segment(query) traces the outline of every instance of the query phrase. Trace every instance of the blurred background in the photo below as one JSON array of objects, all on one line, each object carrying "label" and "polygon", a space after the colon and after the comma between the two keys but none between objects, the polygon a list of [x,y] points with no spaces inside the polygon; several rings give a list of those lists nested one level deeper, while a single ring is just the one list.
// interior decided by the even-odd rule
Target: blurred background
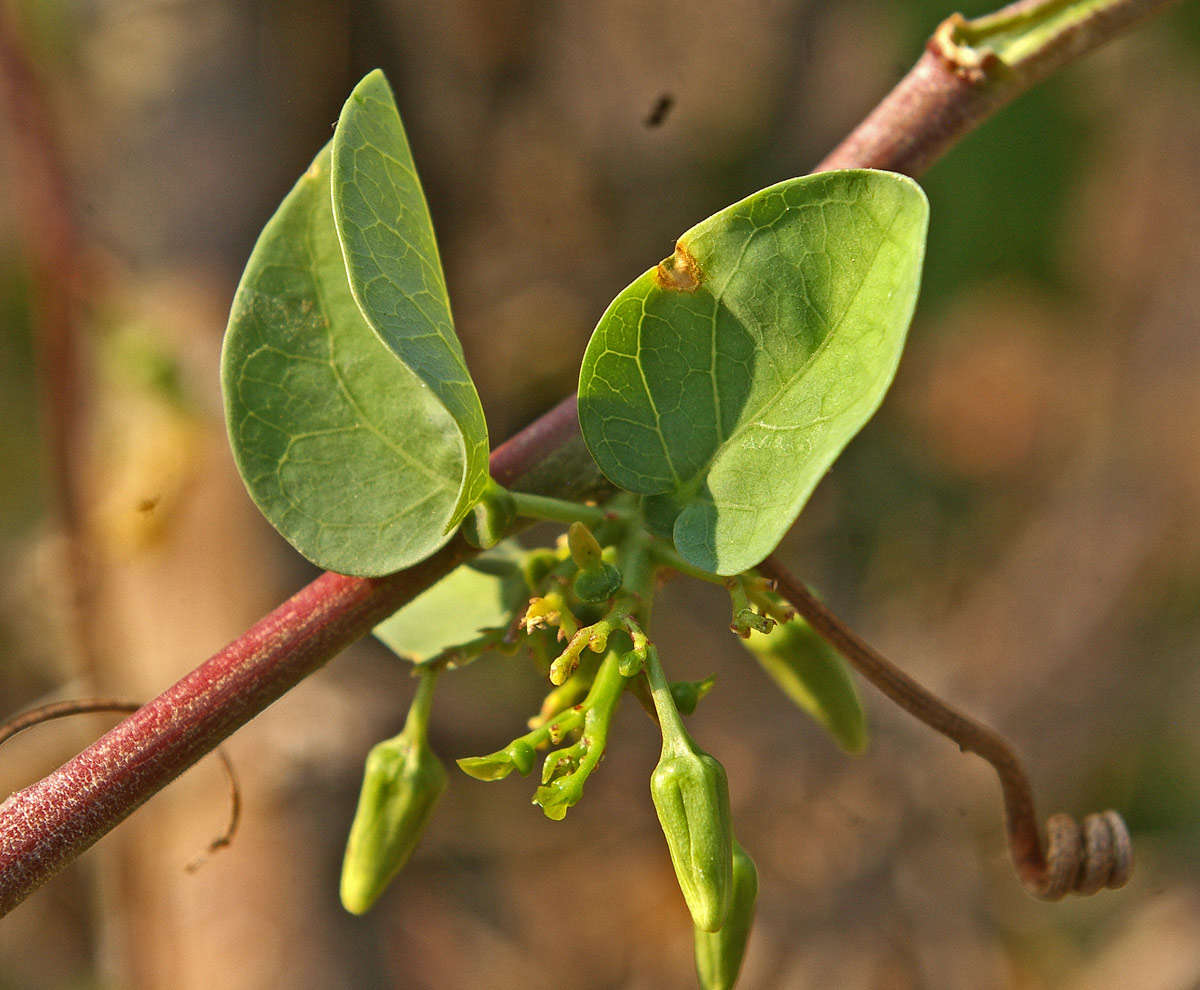
[{"label": "blurred background", "polygon": [[[1200,5],[1188,3],[1063,72],[972,135],[923,178],[933,209],[924,290],[899,376],[883,408],[823,483],[780,552],[871,642],[932,687],[1007,734],[1027,760],[1043,813],[1120,808],[1135,833],[1138,871],[1125,891],[1047,906],[1024,895],[1008,864],[998,789],[990,769],[913,723],[864,686],[874,738],[866,756],[848,759],[766,682],[725,629],[723,595],[679,582],[666,589],[654,632],[673,678],[718,677],[691,723],[695,738],[727,766],[738,836],[760,865],[760,902],[743,988],[1200,988],[1200,236]],[[315,574],[257,515],[233,471],[222,424],[216,365],[229,302],[258,230],[322,144],[356,79],[380,65],[394,86],[438,231],[458,327],[497,441],[571,392],[586,339],[608,300],[701,218],[765,185],[809,170],[908,69],[936,24],[954,8],[936,0],[549,2],[545,0],[159,0],[10,0],[0,5],[39,81],[73,209],[74,244],[21,176],[28,124],[0,121],[0,707],[5,715],[48,699],[101,693],[146,700],[198,664]],[[0,923],[0,988],[684,988],[694,986],[690,926],[647,794],[658,734],[635,704],[623,705],[606,762],[563,824],[530,807],[531,780],[481,784],[452,770],[451,785],[415,858],[369,917],[347,916],[336,899],[340,859],[367,748],[400,728],[414,681],[377,643],[361,642],[229,740],[245,802],[240,835],[193,874],[184,870],[227,820],[226,787],[212,758],[201,763]],[[432,742],[445,760],[493,751],[521,732],[545,691],[525,666],[497,657],[441,679]],[[73,754],[113,721],[95,715],[38,727],[0,749],[0,795],[21,788]],[[44,267],[57,251],[79,287],[77,381],[44,338],[72,280]]]}]

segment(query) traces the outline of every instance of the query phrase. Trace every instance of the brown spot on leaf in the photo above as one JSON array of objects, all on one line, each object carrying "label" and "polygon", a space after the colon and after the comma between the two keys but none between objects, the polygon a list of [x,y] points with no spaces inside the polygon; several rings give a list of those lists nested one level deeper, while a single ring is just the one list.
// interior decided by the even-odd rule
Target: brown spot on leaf
[{"label": "brown spot on leaf", "polygon": [[669,291],[696,292],[703,279],[703,275],[693,256],[687,250],[682,243],[678,241],[674,254],[660,263],[655,270],[655,281],[659,287]]}]

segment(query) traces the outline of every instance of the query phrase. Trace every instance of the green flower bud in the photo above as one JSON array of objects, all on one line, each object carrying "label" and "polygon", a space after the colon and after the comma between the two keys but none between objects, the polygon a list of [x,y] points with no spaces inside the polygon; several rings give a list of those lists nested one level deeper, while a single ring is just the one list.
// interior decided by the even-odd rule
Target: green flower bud
[{"label": "green flower bud", "polygon": [[694,936],[695,958],[699,983],[702,990],[732,990],[739,974],[754,917],[758,886],[757,870],[752,859],[735,839],[733,843],[733,900],[728,919],[718,932],[707,932],[696,927]]},{"label": "green flower bud", "polygon": [[428,744],[427,729],[438,669],[424,668],[401,734],[374,746],[367,756],[363,783],[344,858],[340,889],[342,904],[351,913],[362,914],[369,910],[389,883],[409,859],[446,784],[446,771]]},{"label": "green flower bud", "polygon": [[727,779],[724,769],[716,759],[700,750],[681,729],[664,736],[663,754],[651,777],[651,793],[681,890],[696,927],[706,932],[717,932],[725,923],[730,911],[733,893],[731,817]]},{"label": "green flower bud", "polygon": [[377,744],[367,756],[363,783],[344,858],[340,889],[341,902],[352,914],[363,914],[372,906],[398,871],[405,865],[419,840],[437,801],[446,785],[446,772],[422,733],[414,739],[407,730],[396,737]]},{"label": "green flower bud", "polygon": [[640,673],[646,661],[645,652],[634,649],[626,652],[622,654],[619,660],[619,671],[622,676],[630,679]]},{"label": "green flower bud", "polygon": [[464,519],[462,525],[462,533],[467,542],[478,548],[486,550],[495,546],[507,535],[517,515],[516,506],[511,494],[491,479],[483,495]]},{"label": "green flower bud", "polygon": [[613,565],[600,561],[596,566],[588,569],[581,569],[575,577],[573,588],[575,594],[582,602],[594,604],[608,600],[621,588],[622,578],[620,571]]},{"label": "green flower bud", "polygon": [[570,524],[567,534],[567,543],[572,558],[577,566],[582,570],[588,570],[594,568],[601,562],[602,554],[602,548],[590,530],[584,523],[577,521]]}]

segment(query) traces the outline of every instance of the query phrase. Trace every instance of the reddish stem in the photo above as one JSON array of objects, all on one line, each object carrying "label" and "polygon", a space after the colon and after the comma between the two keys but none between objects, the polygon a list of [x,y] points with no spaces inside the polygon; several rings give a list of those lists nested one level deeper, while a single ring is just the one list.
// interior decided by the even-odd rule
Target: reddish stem
[{"label": "reddish stem", "polygon": [[[357,578],[326,572],[233,642],[48,777],[11,796],[0,809],[0,916],[241,726],[400,607],[476,552],[458,536],[446,547],[418,566],[380,579]],[[556,452],[566,457],[579,434],[573,399],[562,403],[492,453],[490,467],[495,478],[515,486]]]}]

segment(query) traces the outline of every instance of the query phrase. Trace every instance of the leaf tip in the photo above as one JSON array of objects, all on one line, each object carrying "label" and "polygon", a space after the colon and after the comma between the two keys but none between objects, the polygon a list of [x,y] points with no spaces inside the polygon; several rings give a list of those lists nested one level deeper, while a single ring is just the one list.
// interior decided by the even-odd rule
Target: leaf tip
[{"label": "leaf tip", "polygon": [[664,290],[692,293],[698,289],[703,279],[703,274],[694,258],[681,241],[676,244],[675,253],[660,263],[656,268],[654,277],[657,285]]}]

